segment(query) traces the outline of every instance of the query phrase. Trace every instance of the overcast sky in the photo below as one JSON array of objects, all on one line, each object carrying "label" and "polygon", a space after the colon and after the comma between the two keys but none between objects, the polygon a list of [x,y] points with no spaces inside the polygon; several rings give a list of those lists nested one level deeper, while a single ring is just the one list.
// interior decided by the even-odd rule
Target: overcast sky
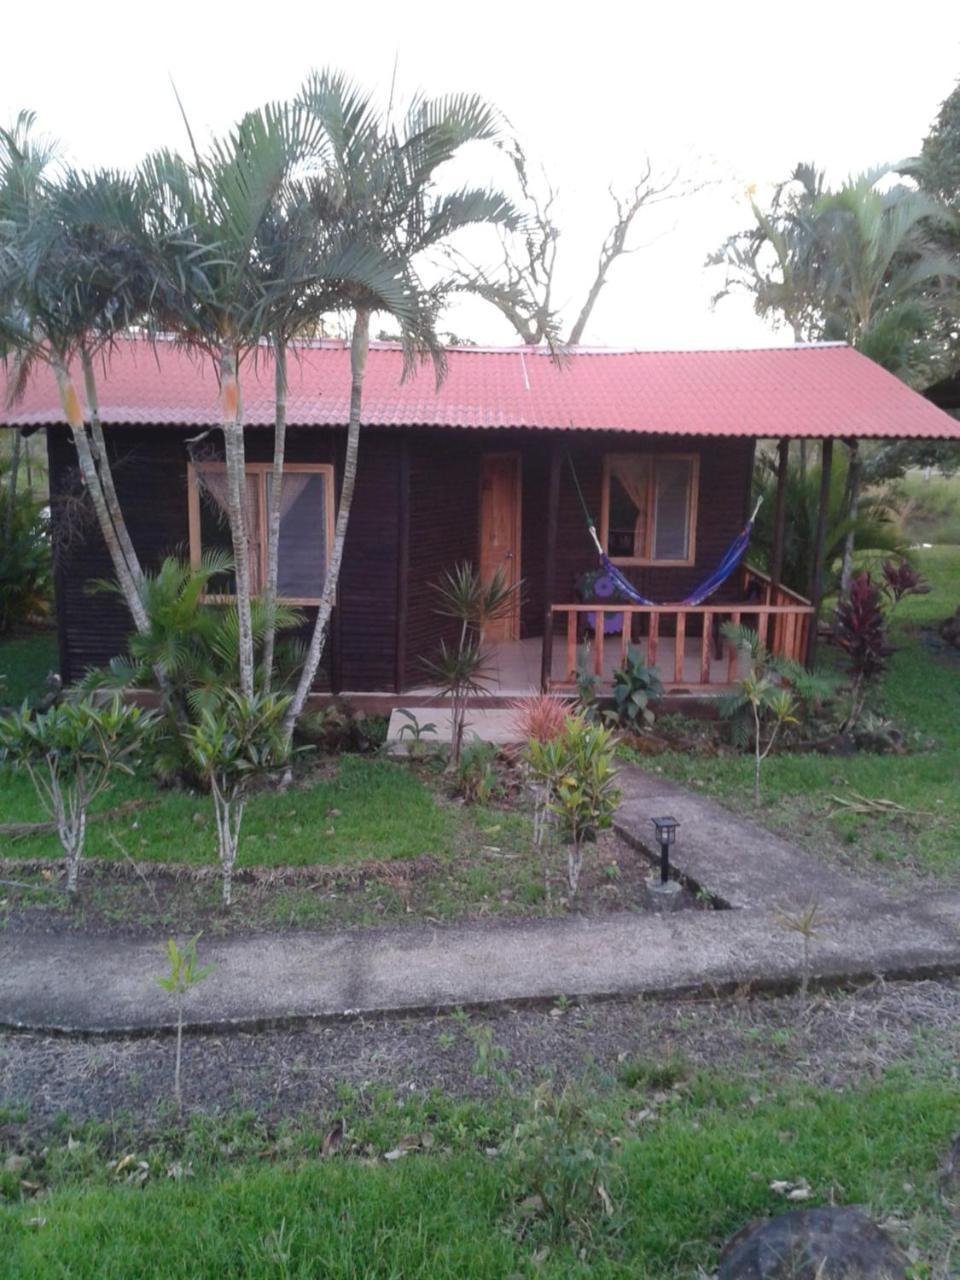
[{"label": "overcast sky", "polygon": [[[825,166],[833,177],[913,154],[960,74],[960,4],[955,0],[915,0],[907,7],[878,0],[813,0],[789,7],[762,2],[538,4],[486,0],[476,4],[354,2],[338,9],[315,0],[251,5],[172,0],[156,5],[53,0],[45,5],[17,4],[4,13],[4,71],[0,87],[0,119],[31,106],[77,165],[131,165],[151,147],[185,144],[170,81],[173,76],[197,131],[222,130],[246,107],[293,92],[310,69],[340,67],[369,87],[387,89],[396,57],[401,92],[476,90],[501,106],[520,136],[529,156],[542,162],[561,194],[562,266],[558,301],[572,311],[586,285],[609,217],[608,184],[626,189],[646,154],[665,170],[679,163],[722,180],[706,194],[648,215],[636,226],[635,243],[650,245],[618,264],[585,337],[593,345],[652,347],[751,345],[787,341],[756,320],[745,301],[709,306],[719,277],[702,266],[707,253],[748,219],[743,194],[749,183],[763,191],[804,158]],[[482,342],[512,342],[513,334],[494,313],[475,308],[452,318],[453,326]]]}]

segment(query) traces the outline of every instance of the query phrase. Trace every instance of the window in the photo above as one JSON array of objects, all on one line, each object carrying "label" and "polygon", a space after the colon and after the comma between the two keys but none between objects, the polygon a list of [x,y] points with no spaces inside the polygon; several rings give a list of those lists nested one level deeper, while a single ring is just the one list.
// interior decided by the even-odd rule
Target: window
[{"label": "window", "polygon": [[[282,486],[278,554],[278,598],[287,603],[301,605],[319,604],[333,537],[333,467],[325,464],[286,464]],[[217,549],[232,552],[231,536],[226,513],[226,465],[213,462],[188,465],[190,550],[192,562],[197,563],[203,550]],[[267,576],[267,533],[272,482],[272,463],[247,463],[245,522],[248,540],[252,594],[260,594]],[[232,573],[215,583],[216,598],[232,596],[236,588]]]},{"label": "window", "polygon": [[690,565],[694,564],[699,462],[697,455],[633,454],[606,455],[604,462],[602,513],[602,541],[611,560],[618,563]]}]

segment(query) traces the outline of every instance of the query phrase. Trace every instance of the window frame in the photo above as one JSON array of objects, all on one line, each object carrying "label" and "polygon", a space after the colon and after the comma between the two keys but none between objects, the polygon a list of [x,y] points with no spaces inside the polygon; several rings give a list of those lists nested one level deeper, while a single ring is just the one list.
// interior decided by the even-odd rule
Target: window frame
[{"label": "window frame", "polygon": [[[626,566],[691,567],[696,564],[696,544],[699,500],[700,453],[654,452],[619,450],[603,456],[600,541],[612,564]],[[657,489],[657,464],[662,461],[682,461],[690,463],[690,483],[688,492],[686,516],[688,536],[688,556],[681,559],[658,559],[654,556],[638,557],[613,556],[609,554],[609,521],[611,469],[614,458],[639,457],[649,458],[651,462],[647,509],[647,518],[645,542],[648,548],[655,549],[655,532]]]},{"label": "window frame", "polygon": [[[200,496],[199,476],[205,471],[226,473],[226,462],[213,460],[201,462],[188,461],[187,468],[189,548],[191,564],[195,567],[199,566],[202,554]],[[325,545],[325,576],[330,562],[335,526],[334,497],[334,465],[329,463],[305,463],[297,462],[284,464],[284,476],[303,473],[324,475],[326,528]],[[260,544],[262,549],[261,580],[266,581],[266,568],[268,512],[266,477],[273,473],[273,462],[245,462],[245,475],[258,477],[259,500],[258,505]],[[276,602],[293,606],[319,606],[321,596],[292,596],[278,595]],[[236,601],[235,594],[212,594],[201,597],[206,603],[227,604]]]}]

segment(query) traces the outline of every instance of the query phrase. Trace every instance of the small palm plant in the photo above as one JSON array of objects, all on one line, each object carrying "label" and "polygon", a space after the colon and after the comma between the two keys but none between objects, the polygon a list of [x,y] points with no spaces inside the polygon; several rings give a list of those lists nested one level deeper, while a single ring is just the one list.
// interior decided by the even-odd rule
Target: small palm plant
[{"label": "small palm plant", "polygon": [[222,900],[225,907],[231,907],[233,875],[238,853],[241,825],[247,796],[253,780],[287,765],[293,749],[283,729],[283,719],[289,703],[289,697],[272,694],[258,694],[248,697],[235,690],[227,690],[216,710],[204,709],[198,720],[186,730],[187,747],[194,766],[209,785],[214,807],[222,881]]},{"label": "small palm plant", "polygon": [[436,611],[443,616],[457,621],[460,625],[457,643],[451,646],[441,639],[437,658],[424,664],[439,686],[442,694],[449,696],[451,703],[451,767],[459,768],[469,698],[488,695],[493,677],[489,667],[489,655],[483,647],[484,631],[490,623],[507,615],[513,609],[522,583],[509,584],[502,570],[497,570],[487,583],[483,581],[478,570],[468,562],[461,562],[432,586],[438,601]]},{"label": "small palm plant", "polygon": [[65,856],[67,893],[72,897],[77,893],[79,870],[84,850],[88,810],[93,801],[108,789],[117,773],[132,775],[138,755],[153,728],[153,715],[136,706],[122,704],[117,697],[107,706],[97,706],[89,697],[57,704],[38,716],[30,711],[25,702],[20,711],[0,719],[0,762],[29,776],[43,807],[54,823]]}]

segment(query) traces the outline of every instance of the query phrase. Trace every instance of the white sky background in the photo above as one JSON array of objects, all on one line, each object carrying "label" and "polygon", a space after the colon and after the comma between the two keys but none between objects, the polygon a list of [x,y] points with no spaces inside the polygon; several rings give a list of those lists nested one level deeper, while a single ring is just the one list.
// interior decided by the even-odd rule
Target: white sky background
[{"label": "white sky background", "polygon": [[[749,222],[743,192],[750,182],[763,192],[802,159],[825,166],[832,178],[914,153],[960,74],[960,4],[955,0],[915,0],[906,8],[889,0],[813,0],[800,6],[774,6],[769,1],[660,3],[524,4],[502,0],[468,4],[430,0],[405,6],[380,0],[337,7],[315,1],[283,0],[271,6],[166,0],[155,5],[54,0],[44,5],[10,5],[3,18],[4,68],[0,89],[0,120],[9,121],[22,106],[37,110],[41,129],[61,139],[70,160],[81,166],[131,166],[150,148],[186,145],[170,82],[172,75],[198,134],[225,129],[247,106],[293,94],[309,69],[333,65],[386,95],[396,55],[400,94],[480,91],[508,115],[532,162],[542,162],[560,193],[560,276],[557,297],[569,324],[592,275],[599,243],[609,223],[609,183],[626,190],[645,153],[660,167],[707,170],[722,181],[704,195],[639,216],[633,242],[653,244],[618,263],[585,335],[588,344],[638,347],[755,346],[786,341],[755,318],[746,299],[709,306],[723,273],[703,269],[704,257],[730,233]],[[475,303],[447,320],[451,329],[481,342],[514,342],[514,334],[491,309]]]}]

